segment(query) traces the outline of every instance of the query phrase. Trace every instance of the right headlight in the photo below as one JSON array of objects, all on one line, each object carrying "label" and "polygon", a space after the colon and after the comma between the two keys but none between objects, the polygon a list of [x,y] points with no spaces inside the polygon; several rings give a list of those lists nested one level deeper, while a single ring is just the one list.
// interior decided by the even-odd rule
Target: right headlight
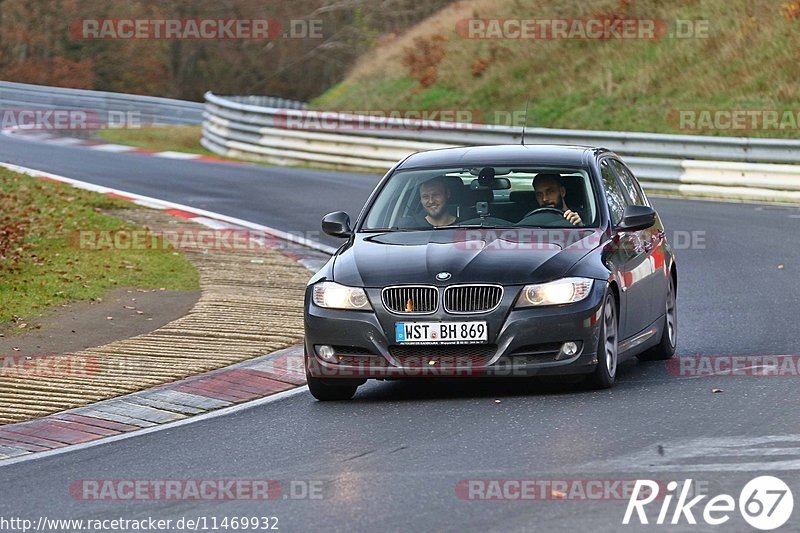
[{"label": "right headlight", "polygon": [[581,278],[573,277],[571,278],[565,278],[542,284],[535,284],[524,286],[518,298],[515,307],[526,307],[556,305],[578,302],[586,298],[590,293],[594,280],[589,278]]},{"label": "right headlight", "polygon": [[334,282],[329,282],[325,281],[314,285],[312,295],[314,304],[320,307],[336,309],[365,310],[372,310],[364,290],[362,288],[345,286]]}]

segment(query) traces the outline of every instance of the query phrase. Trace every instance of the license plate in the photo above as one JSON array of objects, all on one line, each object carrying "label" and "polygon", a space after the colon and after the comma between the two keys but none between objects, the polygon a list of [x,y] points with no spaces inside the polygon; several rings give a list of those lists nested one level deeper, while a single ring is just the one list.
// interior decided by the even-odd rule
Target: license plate
[{"label": "license plate", "polygon": [[408,344],[462,344],[486,342],[488,338],[488,329],[485,321],[474,321],[470,322],[396,322],[396,342]]}]

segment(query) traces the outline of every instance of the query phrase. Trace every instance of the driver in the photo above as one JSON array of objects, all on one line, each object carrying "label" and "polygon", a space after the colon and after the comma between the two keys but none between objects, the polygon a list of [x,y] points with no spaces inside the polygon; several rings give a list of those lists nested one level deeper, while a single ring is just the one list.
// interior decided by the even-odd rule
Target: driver
[{"label": "driver", "polygon": [[437,176],[422,183],[419,190],[421,204],[427,214],[424,218],[427,223],[434,227],[452,225],[458,218],[451,214],[448,209],[448,202],[450,198],[450,192],[447,187],[445,180],[442,176]]},{"label": "driver", "polygon": [[561,210],[565,219],[575,226],[582,224],[581,216],[576,212],[569,209],[565,202],[566,189],[562,184],[560,180],[560,175],[552,173],[539,173],[533,180],[532,185],[536,193],[536,198],[541,208],[553,208]]}]

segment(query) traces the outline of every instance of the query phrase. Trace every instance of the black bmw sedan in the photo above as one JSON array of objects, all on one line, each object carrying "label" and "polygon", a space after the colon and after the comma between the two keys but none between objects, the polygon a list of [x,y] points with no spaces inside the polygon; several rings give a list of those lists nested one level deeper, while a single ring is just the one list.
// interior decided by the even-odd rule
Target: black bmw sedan
[{"label": "black bmw sedan", "polygon": [[510,145],[445,149],[413,154],[393,167],[374,190],[354,225],[343,211],[331,213],[322,220],[322,231],[347,240],[309,282],[305,296],[305,366],[309,389],[317,400],[348,400],[367,379],[503,376],[516,377],[582,373],[590,386],[604,388],[614,385],[618,363],[633,356],[649,360],[670,358],[675,353],[677,272],[673,253],[660,220],[631,171],[616,154],[602,148],[542,145]]}]

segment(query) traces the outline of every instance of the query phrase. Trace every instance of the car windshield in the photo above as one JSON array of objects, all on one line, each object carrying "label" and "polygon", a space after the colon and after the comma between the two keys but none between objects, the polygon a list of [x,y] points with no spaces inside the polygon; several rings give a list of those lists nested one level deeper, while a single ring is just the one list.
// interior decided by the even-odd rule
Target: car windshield
[{"label": "car windshield", "polygon": [[395,172],[381,191],[367,214],[361,231],[386,231],[443,229],[453,227],[596,227],[598,220],[595,198],[588,173],[583,169],[533,165],[522,167],[444,168]]}]

